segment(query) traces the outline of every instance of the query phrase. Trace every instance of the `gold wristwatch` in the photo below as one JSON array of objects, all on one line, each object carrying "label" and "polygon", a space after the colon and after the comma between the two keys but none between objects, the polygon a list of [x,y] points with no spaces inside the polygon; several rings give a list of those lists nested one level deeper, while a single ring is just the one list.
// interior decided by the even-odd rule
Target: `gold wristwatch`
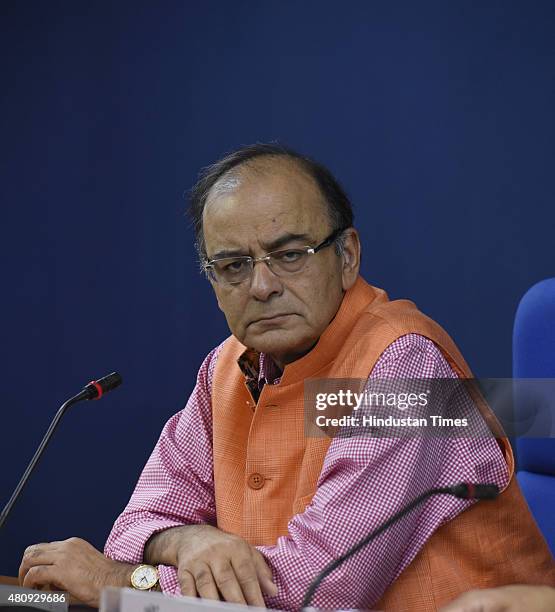
[{"label": "gold wristwatch", "polygon": [[159,590],[159,575],[158,570],[155,566],[143,564],[138,566],[132,573],[130,578],[132,587],[136,589],[146,591]]}]

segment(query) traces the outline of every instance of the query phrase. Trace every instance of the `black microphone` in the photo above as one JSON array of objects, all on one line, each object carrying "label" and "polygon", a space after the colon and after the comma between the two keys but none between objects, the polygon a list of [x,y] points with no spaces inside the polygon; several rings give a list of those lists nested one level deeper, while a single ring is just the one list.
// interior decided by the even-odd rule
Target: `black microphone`
[{"label": "black microphone", "polygon": [[116,371],[98,380],[92,381],[86,385],[80,393],[67,400],[58,410],[39,446],[7,504],[2,511],[0,518],[0,529],[1,529],[26,483],[30,475],[36,466],[61,419],[69,407],[81,401],[86,400],[99,399],[106,393],[114,389],[122,383],[122,378]]},{"label": "black microphone", "polygon": [[327,565],[310,584],[305,594],[301,609],[307,609],[316,591],[320,584],[327,576],[379,535],[429,497],[439,494],[447,494],[463,499],[493,499],[497,497],[499,493],[498,485],[492,484],[461,483],[453,486],[432,489],[422,494],[412,501],[345,553]]},{"label": "black microphone", "polygon": [[112,372],[112,373],[96,381],[92,381],[84,387],[83,392],[87,392],[87,397],[84,399],[100,399],[105,394],[122,384],[122,378],[120,374],[116,372]]}]

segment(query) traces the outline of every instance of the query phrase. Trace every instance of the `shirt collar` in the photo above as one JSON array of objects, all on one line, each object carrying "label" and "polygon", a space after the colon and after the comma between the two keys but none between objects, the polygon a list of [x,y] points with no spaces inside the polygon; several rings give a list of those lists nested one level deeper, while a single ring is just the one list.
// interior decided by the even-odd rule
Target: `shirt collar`
[{"label": "shirt collar", "polygon": [[270,356],[263,353],[259,353],[252,349],[246,349],[239,358],[237,362],[246,379],[247,384],[258,387],[260,391],[265,384],[278,384],[281,378],[281,371]]}]

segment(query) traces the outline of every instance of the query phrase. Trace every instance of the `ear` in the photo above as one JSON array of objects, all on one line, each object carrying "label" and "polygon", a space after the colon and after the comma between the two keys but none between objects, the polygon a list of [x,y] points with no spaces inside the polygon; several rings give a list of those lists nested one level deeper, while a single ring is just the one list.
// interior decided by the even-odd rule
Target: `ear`
[{"label": "ear", "polygon": [[360,264],[360,258],[361,250],[359,236],[357,231],[351,227],[343,233],[342,238],[344,242],[344,246],[342,256],[342,287],[345,292],[352,287],[355,283],[359,274]]}]

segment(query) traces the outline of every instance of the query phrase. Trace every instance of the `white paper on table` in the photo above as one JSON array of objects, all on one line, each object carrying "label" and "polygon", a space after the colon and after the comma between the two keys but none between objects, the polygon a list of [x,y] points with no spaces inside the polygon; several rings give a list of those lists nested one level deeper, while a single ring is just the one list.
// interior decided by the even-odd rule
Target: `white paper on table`
[{"label": "white paper on table", "polygon": [[178,597],[171,597],[155,591],[141,591],[136,589],[126,588],[121,589],[113,587],[107,587],[102,591],[99,612],[182,612],[186,610],[204,612],[244,612],[248,611],[273,612],[268,609],[203,599],[182,596]]}]

